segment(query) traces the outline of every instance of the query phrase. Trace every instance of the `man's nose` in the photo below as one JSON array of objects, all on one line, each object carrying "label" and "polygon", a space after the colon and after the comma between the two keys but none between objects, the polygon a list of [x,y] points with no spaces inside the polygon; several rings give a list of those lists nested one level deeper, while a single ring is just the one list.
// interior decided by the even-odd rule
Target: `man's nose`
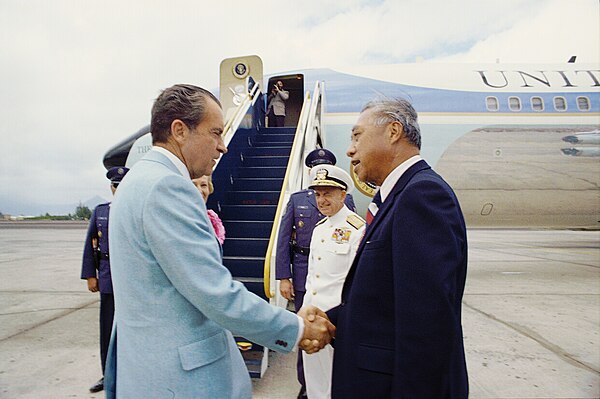
[{"label": "man's nose", "polygon": [[226,154],[228,152],[228,148],[226,147],[222,138],[221,137],[220,142],[217,148],[219,152],[223,153],[221,154]]},{"label": "man's nose", "polygon": [[352,156],[355,152],[355,150],[354,143],[350,143],[349,147],[347,149],[346,154],[348,157],[352,157]]}]

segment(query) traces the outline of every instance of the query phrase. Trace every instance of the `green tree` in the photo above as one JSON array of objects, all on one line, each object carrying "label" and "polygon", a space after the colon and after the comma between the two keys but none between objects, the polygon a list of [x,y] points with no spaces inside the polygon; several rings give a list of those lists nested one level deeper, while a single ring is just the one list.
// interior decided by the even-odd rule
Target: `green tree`
[{"label": "green tree", "polygon": [[75,211],[75,219],[83,220],[87,220],[91,218],[92,212],[88,207],[81,204],[81,202],[80,202]]}]

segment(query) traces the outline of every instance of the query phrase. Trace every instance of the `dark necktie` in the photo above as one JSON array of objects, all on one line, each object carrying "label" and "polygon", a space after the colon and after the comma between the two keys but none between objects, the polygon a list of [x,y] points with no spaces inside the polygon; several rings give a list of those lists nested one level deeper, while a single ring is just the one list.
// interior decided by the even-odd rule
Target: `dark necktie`
[{"label": "dark necktie", "polygon": [[382,203],[381,198],[380,190],[378,190],[374,196],[371,203],[369,205],[367,209],[366,219],[367,225],[370,225],[378,210]]}]

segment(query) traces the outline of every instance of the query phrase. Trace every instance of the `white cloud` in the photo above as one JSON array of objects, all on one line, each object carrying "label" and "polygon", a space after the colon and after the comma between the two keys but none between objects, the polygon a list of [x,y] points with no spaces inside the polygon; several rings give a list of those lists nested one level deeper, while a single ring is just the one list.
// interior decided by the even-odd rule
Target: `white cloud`
[{"label": "white cloud", "polygon": [[21,204],[46,201],[72,203],[98,195],[108,198],[109,194],[101,160],[106,150],[148,123],[150,107],[159,90],[174,83],[187,82],[210,88],[217,88],[219,63],[224,58],[247,54],[262,56],[266,72],[288,71],[302,68],[412,61],[418,56],[435,61],[545,61],[563,62],[572,54],[579,55],[578,61],[598,61],[599,9],[597,1],[512,0],[494,1],[467,0],[429,1],[406,0],[364,1],[311,0],[302,2],[260,1],[199,2],[194,0],[93,2],[76,0],[28,1],[7,0],[0,2],[0,62],[2,73],[2,90],[0,94],[0,132],[4,150],[0,162],[0,211],[5,211],[6,198],[18,199]]},{"label": "white cloud", "polygon": [[539,63],[548,62],[560,63],[565,62],[573,55],[577,55],[577,62],[600,62],[600,8],[597,0],[581,0],[570,2],[559,0],[549,1],[536,8],[538,13],[529,15],[515,24],[480,41],[467,51],[445,57],[436,57],[436,61],[445,62],[494,62],[498,59],[502,62],[535,62]]}]

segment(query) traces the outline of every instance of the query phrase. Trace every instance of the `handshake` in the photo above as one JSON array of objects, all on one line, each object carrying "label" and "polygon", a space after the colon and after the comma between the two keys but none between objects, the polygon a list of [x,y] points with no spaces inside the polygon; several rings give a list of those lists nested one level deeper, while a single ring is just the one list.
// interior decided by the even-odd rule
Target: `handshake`
[{"label": "handshake", "polygon": [[320,309],[314,306],[303,306],[297,313],[304,321],[304,332],[298,346],[307,353],[312,354],[317,352],[330,343],[335,336],[336,327],[330,322],[326,314]]}]

